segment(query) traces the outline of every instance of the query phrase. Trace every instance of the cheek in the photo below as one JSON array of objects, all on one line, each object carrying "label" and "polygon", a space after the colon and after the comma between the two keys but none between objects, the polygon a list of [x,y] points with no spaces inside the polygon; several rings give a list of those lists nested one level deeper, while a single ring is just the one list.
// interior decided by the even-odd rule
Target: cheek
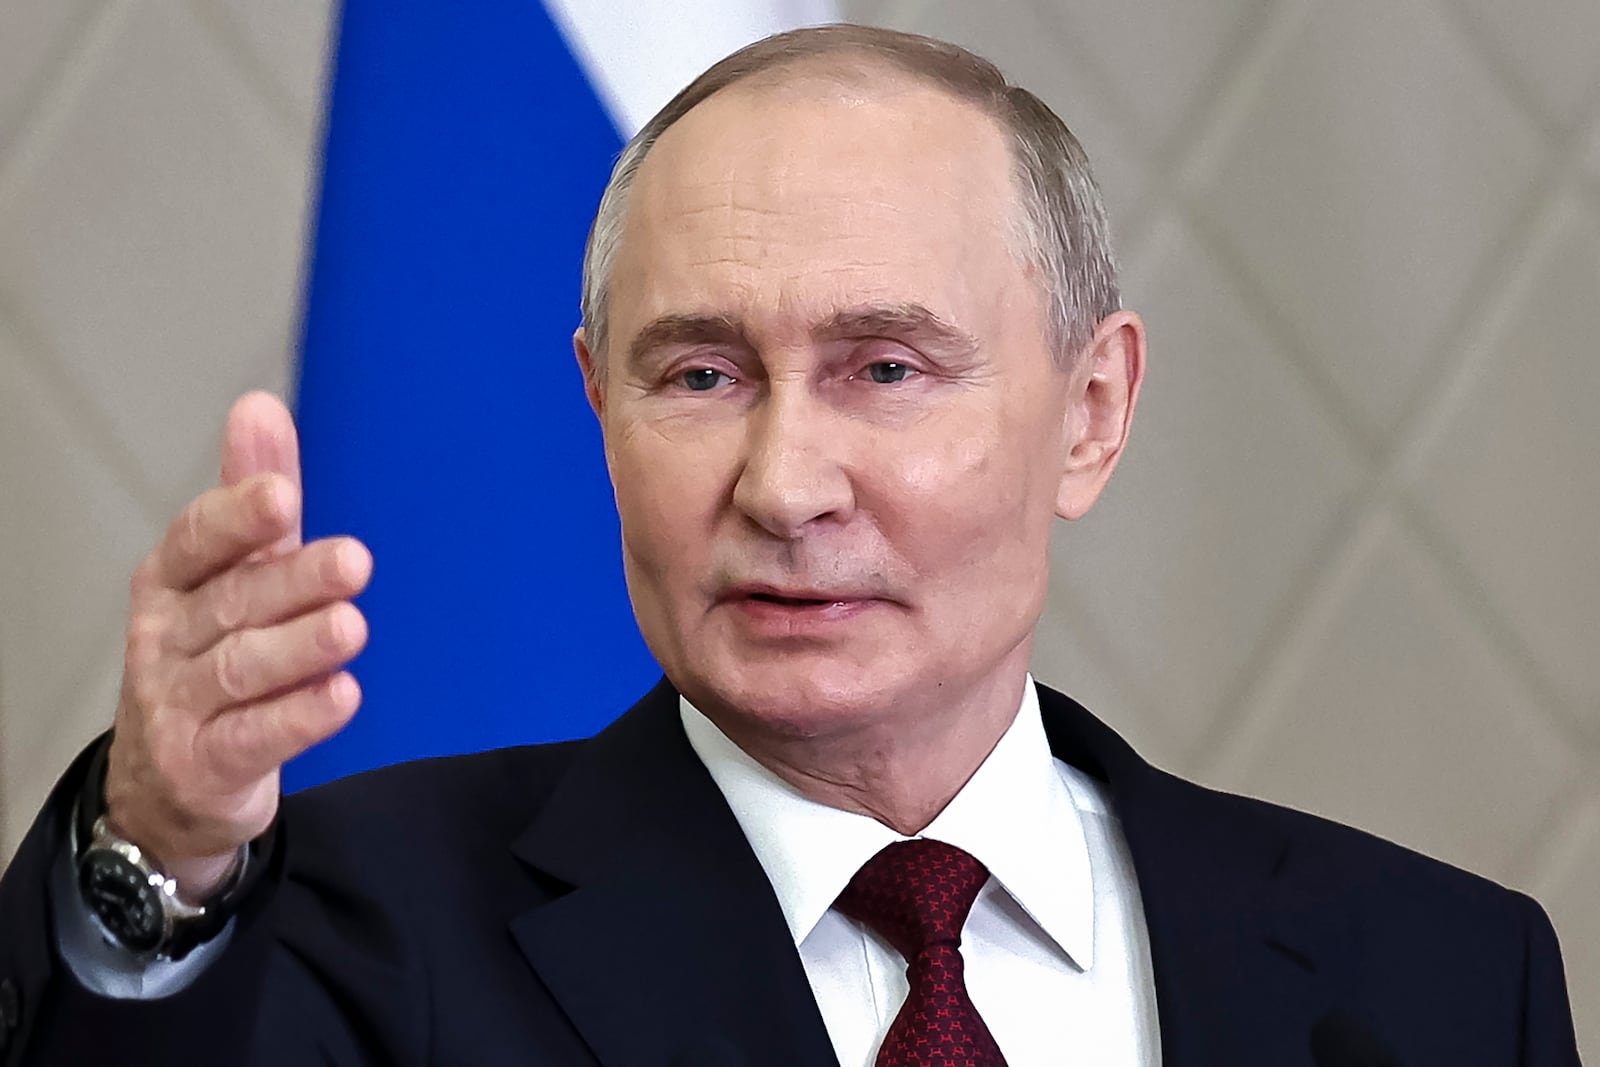
[{"label": "cheek", "polygon": [[1013,595],[1019,585],[1038,581],[1039,561],[1046,550],[1054,511],[1054,484],[1045,484],[1048,464],[1033,461],[1028,449],[1039,443],[1007,432],[1004,419],[988,426],[949,431],[923,438],[924,446],[905,449],[884,470],[892,475],[880,484],[880,520],[891,542],[898,545],[908,564],[924,579],[960,590],[963,596]]},{"label": "cheek", "polygon": [[709,447],[692,445],[665,436],[648,426],[637,426],[619,435],[608,450],[624,545],[631,566],[643,575],[659,581],[674,571],[687,571],[704,555],[724,477],[714,464],[715,451]]},{"label": "cheek", "polygon": [[988,429],[947,434],[933,446],[913,449],[898,464],[897,480],[905,487],[908,497],[925,501],[929,507],[963,526],[980,516],[1000,513],[1017,508],[1029,494],[1026,468],[1003,435]]}]

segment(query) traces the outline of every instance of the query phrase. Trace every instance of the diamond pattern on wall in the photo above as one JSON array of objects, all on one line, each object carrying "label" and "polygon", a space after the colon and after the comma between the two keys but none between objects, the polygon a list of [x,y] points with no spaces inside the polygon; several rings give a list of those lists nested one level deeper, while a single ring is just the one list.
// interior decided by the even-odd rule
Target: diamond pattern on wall
[{"label": "diamond pattern on wall", "polygon": [[1449,0],[1449,5],[1459,12],[1473,44],[1483,52],[1488,62],[1504,77],[1510,91],[1528,100],[1537,117],[1553,130],[1562,130],[1581,120],[1600,82],[1596,46],[1600,41],[1600,5],[1566,0],[1528,0],[1512,5],[1500,0]]},{"label": "diamond pattern on wall", "polygon": [[1580,772],[1581,759],[1518,687],[1471,616],[1460,611],[1454,594],[1426,552],[1402,531],[1385,523],[1324,625],[1314,626],[1272,699],[1273,711],[1242,737],[1230,765],[1229,784],[1320,813],[1331,814],[1464,867],[1503,878],[1513,877],[1532,837],[1549,829],[1555,801]]},{"label": "diamond pattern on wall", "polygon": [[[1088,63],[1099,93],[1114,105],[1111,109],[1127,136],[1137,139],[1147,163],[1156,163],[1170,144],[1183,138],[1185,124],[1204,117],[1197,111],[1206,105],[1233,61],[1272,6],[1271,0],[1212,0],[1204,4],[1176,4],[1168,0],[1074,0],[1070,3],[1039,5],[1042,15],[1056,26],[1055,41],[1043,40],[1036,46],[1042,51],[1052,46],[1071,49],[1078,62]],[[997,36],[1011,32],[1010,25],[994,19]]]},{"label": "diamond pattern on wall", "polygon": [[[247,385],[271,378],[285,362],[301,252],[305,161],[285,160],[267,150],[263,113],[217,48],[171,5],[141,5],[133,9],[73,109],[0,207],[0,296],[23,315],[52,360],[112,427],[165,510],[174,509],[193,492],[198,461],[213,452],[229,400]],[[174,406],[197,414],[174,420]]]},{"label": "diamond pattern on wall", "polygon": [[[0,366],[7,369],[0,397],[0,581],[0,709],[27,709],[29,714],[8,714],[0,725],[0,777],[10,798],[14,782],[34,806],[48,787],[77,748],[109,724],[115,704],[101,705],[93,717],[72,714],[83,705],[85,680],[120,661],[120,640],[128,577],[160,532],[144,506],[128,491],[47,384],[28,371],[13,338],[0,329]],[[17,819],[6,836],[9,845],[26,822]]]},{"label": "diamond pattern on wall", "polygon": [[1600,627],[1600,553],[1596,552],[1596,531],[1600,531],[1600,464],[1596,464],[1595,402],[1600,396],[1600,359],[1595,358],[1600,321],[1600,223],[1575,201],[1568,201],[1553,222],[1549,246],[1532,262],[1503,328],[1489,343],[1488,367],[1434,446],[1415,480],[1414,491],[1433,512],[1451,550],[1486,589],[1493,607],[1522,639],[1563,698],[1592,715],[1590,725],[1600,737],[1600,660],[1595,654]]},{"label": "diamond pattern on wall", "polygon": [[14,147],[14,139],[22,131],[30,109],[44,93],[52,79],[63,76],[67,68],[66,56],[85,34],[90,15],[96,6],[89,0],[54,0],[50,3],[37,5],[27,18],[0,18],[6,32],[0,33],[0,174],[4,171]]},{"label": "diamond pattern on wall", "polygon": [[1325,5],[1318,8],[1249,106],[1236,142],[1224,148],[1220,168],[1207,182],[1198,202],[1235,254],[1235,261],[1296,329],[1361,425],[1387,430],[1420,381],[1483,260],[1507,228],[1538,173],[1545,146],[1427,4]]},{"label": "diamond pattern on wall", "polygon": [[212,9],[223,32],[241,46],[240,61],[259,66],[271,83],[263,87],[265,95],[281,98],[296,129],[309,134],[319,129],[323,78],[326,62],[332,12],[330,3],[287,0],[192,0],[197,10]]}]

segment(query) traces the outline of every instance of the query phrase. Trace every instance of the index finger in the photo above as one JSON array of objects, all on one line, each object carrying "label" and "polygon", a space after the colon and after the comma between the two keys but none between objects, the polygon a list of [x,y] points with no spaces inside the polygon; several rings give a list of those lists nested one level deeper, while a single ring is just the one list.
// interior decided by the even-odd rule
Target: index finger
[{"label": "index finger", "polygon": [[157,577],[162,586],[184,592],[195,588],[215,574],[255,554],[263,552],[291,537],[298,542],[299,490],[280,474],[270,472],[256,475],[239,484],[212,488],[190,502],[174,521],[156,551]]}]

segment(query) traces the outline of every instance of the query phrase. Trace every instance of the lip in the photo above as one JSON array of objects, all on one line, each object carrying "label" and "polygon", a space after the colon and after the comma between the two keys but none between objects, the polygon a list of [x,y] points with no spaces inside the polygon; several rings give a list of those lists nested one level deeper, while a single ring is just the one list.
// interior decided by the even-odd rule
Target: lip
[{"label": "lip", "polygon": [[734,610],[741,623],[752,635],[771,638],[823,637],[884,603],[875,597],[760,584],[751,584],[733,588],[723,598],[723,603]]},{"label": "lip", "polygon": [[827,603],[844,603],[867,600],[873,598],[853,593],[842,593],[803,587],[787,587],[762,583],[750,583],[734,587],[726,593],[724,599],[733,600],[760,598],[767,600],[813,601]]}]

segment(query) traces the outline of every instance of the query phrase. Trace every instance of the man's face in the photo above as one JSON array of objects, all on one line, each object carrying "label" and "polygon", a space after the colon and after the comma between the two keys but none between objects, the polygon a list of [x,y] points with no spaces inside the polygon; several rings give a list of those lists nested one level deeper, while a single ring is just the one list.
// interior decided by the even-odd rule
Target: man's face
[{"label": "man's face", "polygon": [[613,275],[607,367],[590,391],[602,424],[621,522],[627,582],[644,637],[672,680],[704,710],[736,714],[791,734],[814,736],[1021,675],[1046,591],[1050,527],[1055,513],[1084,511],[1110,470],[1073,474],[1091,359],[1062,370],[1047,346],[1045,293],[1037,276],[1013,254],[1014,189],[1004,136],[983,113],[922,84],[890,75],[862,90],[814,79],[724,91],[692,110],[659,140],[638,174]]}]

